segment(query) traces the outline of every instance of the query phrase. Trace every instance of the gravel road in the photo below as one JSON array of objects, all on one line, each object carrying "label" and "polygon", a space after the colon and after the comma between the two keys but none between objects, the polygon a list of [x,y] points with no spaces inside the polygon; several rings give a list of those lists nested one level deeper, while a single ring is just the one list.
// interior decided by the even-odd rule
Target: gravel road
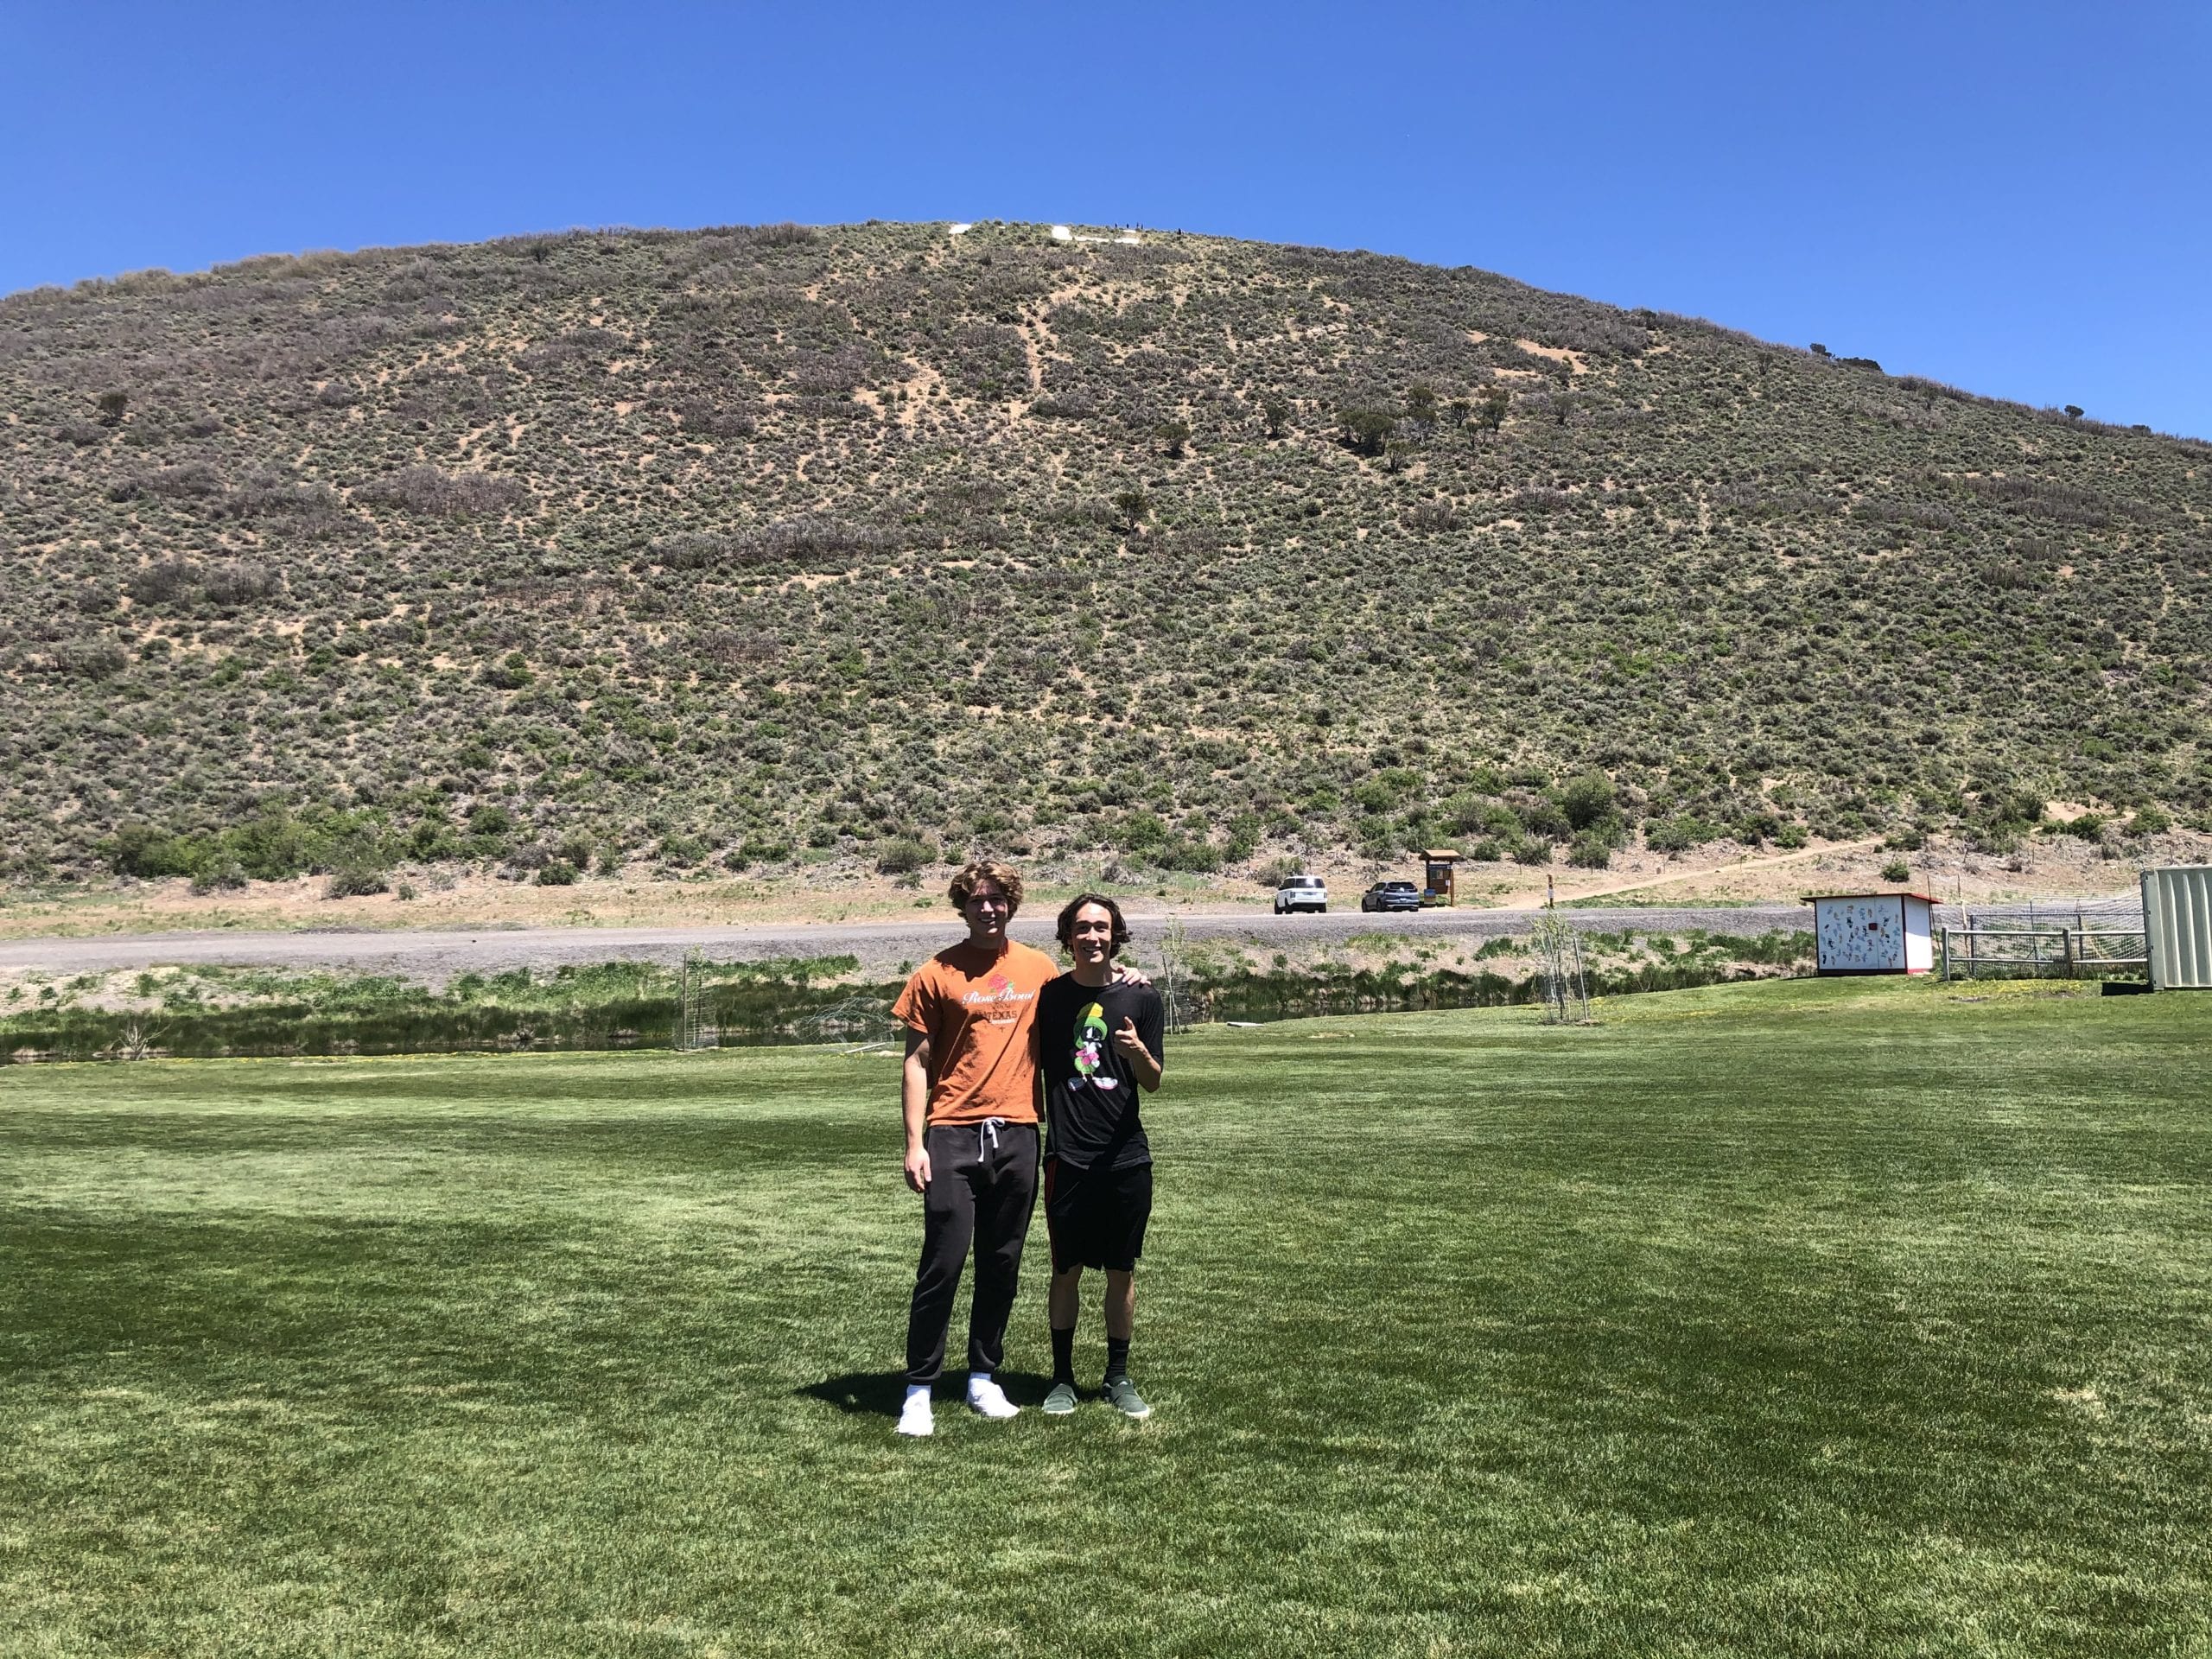
[{"label": "gravel road", "polygon": [[[467,972],[491,974],[524,966],[540,970],[621,959],[678,963],[691,950],[723,961],[851,955],[871,974],[889,976],[960,938],[957,918],[941,910],[923,919],[877,924],[749,925],[689,928],[526,928],[410,931],[174,932],[154,935],[0,940],[0,968],[68,973],[104,972],[164,964],[203,963],[397,976],[437,986]],[[1388,916],[1348,912],[1280,918],[1247,913],[1185,914],[1180,918],[1192,939],[1233,942],[1270,952],[1374,934],[1478,943],[1527,931],[1536,911],[1454,908]],[[1739,937],[1810,927],[1810,912],[1800,904],[1738,907],[1636,907],[1569,909],[1560,912],[1580,930],[1596,931],[1682,932],[1694,929]],[[1052,950],[1052,913],[1041,912],[1019,917],[1012,929],[1016,938]],[[1131,914],[1135,956],[1158,939],[1166,916]]]}]

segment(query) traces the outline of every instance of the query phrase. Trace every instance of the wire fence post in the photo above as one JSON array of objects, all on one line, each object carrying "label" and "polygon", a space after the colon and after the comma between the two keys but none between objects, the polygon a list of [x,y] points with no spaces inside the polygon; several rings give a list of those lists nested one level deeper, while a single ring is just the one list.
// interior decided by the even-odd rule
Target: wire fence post
[{"label": "wire fence post", "polygon": [[1580,1024],[1589,1020],[1586,981],[1578,932],[1559,917],[1554,907],[1548,906],[1538,916],[1532,928],[1532,938],[1539,961],[1538,988],[1545,1024]]},{"label": "wire fence post", "polygon": [[688,953],[679,970],[673,1047],[679,1052],[689,1052],[706,1046],[704,1019],[705,961],[701,952],[695,950]]},{"label": "wire fence post", "polygon": [[1166,1027],[1170,1033],[1180,1034],[1187,1031],[1190,1026],[1187,988],[1188,933],[1180,918],[1171,918],[1164,929],[1160,946],[1162,981],[1161,992]]}]

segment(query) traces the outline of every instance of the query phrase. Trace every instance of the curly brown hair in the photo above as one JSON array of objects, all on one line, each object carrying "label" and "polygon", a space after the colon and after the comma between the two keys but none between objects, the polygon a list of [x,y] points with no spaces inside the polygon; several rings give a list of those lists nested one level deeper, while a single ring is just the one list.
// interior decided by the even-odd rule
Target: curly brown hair
[{"label": "curly brown hair", "polygon": [[953,877],[948,892],[954,908],[963,910],[980,884],[987,881],[996,885],[1008,899],[1008,919],[1019,911],[1025,893],[1021,876],[1012,868],[997,861],[985,860],[969,863]]}]

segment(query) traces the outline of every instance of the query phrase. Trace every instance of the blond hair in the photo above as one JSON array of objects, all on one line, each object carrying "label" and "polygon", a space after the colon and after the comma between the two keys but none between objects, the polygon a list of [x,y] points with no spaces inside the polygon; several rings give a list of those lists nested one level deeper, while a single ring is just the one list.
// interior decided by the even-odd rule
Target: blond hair
[{"label": "blond hair", "polygon": [[1009,919],[1020,907],[1024,893],[1022,878],[1013,868],[996,861],[985,860],[970,862],[953,877],[949,890],[950,900],[955,908],[963,910],[978,886],[987,881],[996,885],[1007,899]]}]

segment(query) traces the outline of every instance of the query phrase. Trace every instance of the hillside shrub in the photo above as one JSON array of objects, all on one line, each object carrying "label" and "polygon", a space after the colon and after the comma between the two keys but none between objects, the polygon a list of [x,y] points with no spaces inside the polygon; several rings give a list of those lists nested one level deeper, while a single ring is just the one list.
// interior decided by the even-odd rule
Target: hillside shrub
[{"label": "hillside shrub", "polygon": [[369,896],[384,893],[389,887],[384,871],[365,863],[349,863],[330,872],[326,882],[324,897],[333,899],[349,897]]},{"label": "hillside shrub", "polygon": [[1168,843],[1171,833],[1166,822],[1154,812],[1141,809],[1130,812],[1122,819],[1115,842],[1125,852],[1141,855],[1149,854]]},{"label": "hillside shrub", "polygon": [[1677,813],[1648,824],[1645,830],[1645,844],[1653,850],[1669,853],[1687,851],[1720,837],[1723,832],[1718,824],[1692,815]]},{"label": "hillside shrub", "polygon": [[1179,836],[1168,840],[1152,849],[1146,855],[1148,862],[1163,870],[1194,873],[1211,873],[1221,868],[1222,857],[1220,850],[1205,840],[1187,836]]},{"label": "hillside shrub", "polygon": [[1548,840],[1559,840],[1569,836],[1574,827],[1567,813],[1557,802],[1547,796],[1538,795],[1516,802],[1514,810],[1521,823],[1530,835]]},{"label": "hillside shrub", "polygon": [[1610,867],[1614,849],[1610,839],[1600,834],[1586,832],[1575,837],[1567,855],[1569,865],[1586,869],[1604,869]]},{"label": "hillside shrub", "polygon": [[899,835],[879,842],[875,849],[877,868],[880,872],[891,874],[906,874],[913,873],[937,861],[938,851],[931,843],[914,836]]},{"label": "hillside shrub", "polygon": [[355,498],[368,505],[396,507],[412,513],[450,517],[496,516],[520,508],[531,499],[527,486],[515,478],[486,474],[451,474],[432,466],[417,464],[360,485],[354,492]]}]

